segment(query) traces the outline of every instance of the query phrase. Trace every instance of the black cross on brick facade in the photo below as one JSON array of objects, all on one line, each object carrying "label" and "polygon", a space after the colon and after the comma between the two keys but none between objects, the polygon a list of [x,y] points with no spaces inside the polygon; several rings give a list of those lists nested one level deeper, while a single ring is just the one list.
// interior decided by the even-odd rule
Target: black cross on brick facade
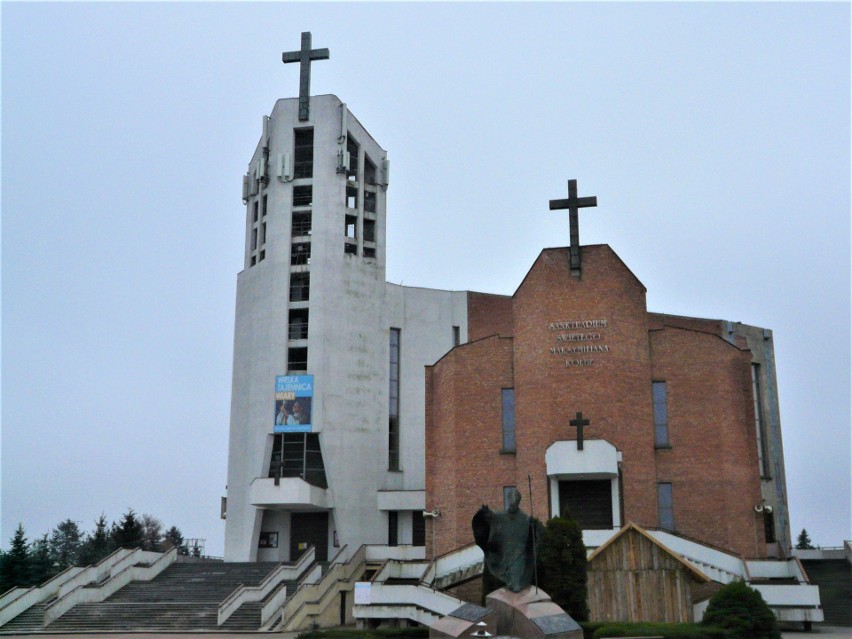
[{"label": "black cross on brick facade", "polygon": [[549,210],[569,209],[570,243],[570,266],[572,275],[579,276],[581,267],[580,262],[579,223],[578,216],[579,208],[592,207],[596,207],[597,203],[596,196],[578,198],[577,193],[577,180],[573,179],[568,181],[568,189],[569,195],[568,199],[549,200]]},{"label": "black cross on brick facade", "polygon": [[576,418],[569,421],[570,425],[575,427],[578,429],[577,444],[577,450],[583,450],[584,439],[583,436],[583,427],[590,425],[590,421],[588,419],[584,419],[581,412],[576,412]]},{"label": "black cross on brick facade", "polygon": [[300,62],[299,103],[299,121],[307,121],[309,117],[310,73],[312,60],[321,60],[330,58],[329,48],[317,49],[311,49],[311,32],[301,32],[301,50],[282,53],[282,63]]}]

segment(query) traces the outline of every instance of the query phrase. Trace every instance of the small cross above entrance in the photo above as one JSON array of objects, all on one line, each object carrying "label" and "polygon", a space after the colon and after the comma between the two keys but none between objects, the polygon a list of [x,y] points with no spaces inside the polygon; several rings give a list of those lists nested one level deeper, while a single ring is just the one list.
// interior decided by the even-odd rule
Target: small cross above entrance
[{"label": "small cross above entrance", "polygon": [[580,208],[593,207],[597,206],[596,196],[578,198],[577,193],[577,180],[573,179],[568,180],[568,191],[569,197],[565,199],[549,200],[549,210],[569,209],[570,243],[570,262],[571,274],[575,276],[580,276],[580,260],[579,227],[578,213]]},{"label": "small cross above entrance", "polygon": [[299,103],[299,121],[307,121],[309,117],[310,73],[312,60],[321,60],[330,58],[329,48],[317,49],[311,49],[311,32],[301,32],[301,47],[300,51],[284,52],[282,56],[282,63],[300,62]]},{"label": "small cross above entrance", "polygon": [[581,412],[576,412],[576,418],[569,421],[570,425],[578,429],[577,442],[577,450],[583,450],[583,445],[584,441],[583,434],[583,427],[590,425],[590,421],[588,419],[584,419]]}]

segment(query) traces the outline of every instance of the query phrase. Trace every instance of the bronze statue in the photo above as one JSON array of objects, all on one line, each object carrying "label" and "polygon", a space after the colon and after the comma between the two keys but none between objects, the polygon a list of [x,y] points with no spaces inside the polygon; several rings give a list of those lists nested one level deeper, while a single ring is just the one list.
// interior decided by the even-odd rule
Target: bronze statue
[{"label": "bronze statue", "polygon": [[518,508],[522,497],[516,488],[510,494],[508,511],[494,513],[487,505],[483,505],[472,518],[472,525],[475,542],[484,552],[486,565],[491,574],[503,582],[508,589],[514,592],[519,592],[532,584],[535,567],[535,558],[544,528],[540,522],[530,517]]}]

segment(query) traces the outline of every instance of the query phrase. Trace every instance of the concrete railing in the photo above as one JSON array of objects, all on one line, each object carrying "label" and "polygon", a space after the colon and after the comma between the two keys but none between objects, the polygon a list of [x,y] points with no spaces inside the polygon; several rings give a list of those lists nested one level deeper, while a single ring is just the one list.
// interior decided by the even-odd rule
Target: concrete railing
[{"label": "concrete railing", "polygon": [[475,543],[468,545],[435,558],[428,566],[419,579],[426,584],[434,585],[448,579],[453,575],[477,568],[483,564],[484,555],[481,549]]},{"label": "concrete railing", "polygon": [[358,619],[404,617],[429,625],[435,620],[452,612],[466,603],[461,600],[423,585],[392,585],[370,582],[358,582],[355,587],[361,592],[353,607],[354,616]]},{"label": "concrete railing", "polygon": [[[334,558],[328,571],[319,582],[301,585],[283,608],[282,615],[284,620],[283,631],[290,631],[302,629],[308,626],[307,619],[317,619],[331,605],[342,590],[349,590],[357,577],[361,575],[366,565],[366,546],[362,544],[344,563],[340,560],[348,555],[347,545],[343,547]],[[266,629],[262,624],[261,629]]]},{"label": "concrete railing", "polygon": [[800,565],[796,559],[789,560],[747,560],[746,562],[751,579],[795,579],[800,582],[806,582],[807,580],[802,570]]},{"label": "concrete railing", "polygon": [[[109,577],[99,585],[94,587],[86,587],[87,584],[81,584],[62,595],[45,609],[43,626],[47,626],[75,606],[81,603],[96,603],[104,600],[128,584],[133,581],[150,581],[177,559],[177,548],[173,548],[164,554],[136,549],[131,551],[115,563],[109,572]],[[136,565],[138,562],[152,561],[146,565]]]},{"label": "concrete railing", "polygon": [[425,560],[425,546],[401,545],[397,546],[377,545],[367,545],[366,550],[366,561],[371,562],[381,562],[390,559],[409,561]]},{"label": "concrete railing", "polygon": [[747,566],[742,558],[678,536],[659,530],[647,530],[646,532],[669,549],[681,555],[712,579],[721,583],[729,583],[737,579],[748,580],[749,575]]},{"label": "concrete railing", "polygon": [[[824,622],[824,614],[821,608],[818,587],[804,584],[798,585],[776,585],[750,584],[750,586],[759,592],[779,621],[790,622]],[[704,600],[693,607],[695,619],[700,620],[708,606],[710,600]]]},{"label": "concrete railing", "polygon": [[[218,608],[217,623],[221,626],[242,604],[261,601],[285,581],[292,581],[300,578],[309,566],[315,563],[315,549],[312,545],[299,559],[294,565],[280,565],[267,575],[259,585],[255,586],[240,585],[227,597],[220,603]],[[286,588],[281,589],[285,591],[283,595],[286,599]]]},{"label": "concrete railing", "polygon": [[420,581],[424,571],[428,568],[428,564],[422,561],[413,561],[415,562],[387,559],[381,566],[371,579],[372,582],[384,582],[390,579],[398,579],[415,580]]},{"label": "concrete railing", "polygon": [[34,605],[41,603],[54,597],[63,583],[85,571],[85,568],[72,566],[39,587],[21,588],[15,588],[5,593],[0,603],[0,626],[4,625]]},{"label": "concrete railing", "polygon": [[60,598],[76,588],[91,583],[97,583],[109,577],[117,564],[136,551],[121,548],[115,551],[94,565],[85,567],[72,566],[55,576],[38,587],[14,589],[4,594],[0,602],[0,627],[34,605],[56,598]]}]

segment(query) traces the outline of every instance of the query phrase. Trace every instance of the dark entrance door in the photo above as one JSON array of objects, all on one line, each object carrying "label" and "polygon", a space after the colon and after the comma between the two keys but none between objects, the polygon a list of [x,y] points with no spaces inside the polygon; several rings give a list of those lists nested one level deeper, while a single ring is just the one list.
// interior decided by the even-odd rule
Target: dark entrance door
[{"label": "dark entrance door", "polygon": [[578,523],[582,529],[613,528],[611,480],[559,481],[559,495],[560,513],[568,512]]},{"label": "dark entrance door", "polygon": [[318,512],[316,513],[291,513],[290,540],[290,555],[291,561],[296,561],[306,551],[309,546],[313,545],[316,550],[316,561],[328,561],[328,512]]}]

